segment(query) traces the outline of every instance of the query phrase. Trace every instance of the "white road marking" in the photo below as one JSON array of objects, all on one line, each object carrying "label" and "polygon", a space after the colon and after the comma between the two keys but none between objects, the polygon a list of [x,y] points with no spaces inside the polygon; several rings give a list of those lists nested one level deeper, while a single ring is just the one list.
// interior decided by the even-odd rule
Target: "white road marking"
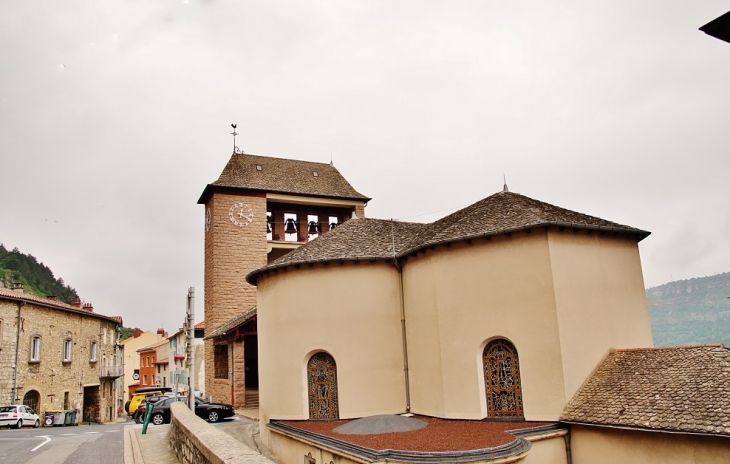
[{"label": "white road marking", "polygon": [[60,436],[75,436],[76,434],[69,433],[67,434],[60,434]]},{"label": "white road marking", "polygon": [[34,438],[45,438],[46,441],[40,444],[31,450],[32,453],[44,445],[51,441],[51,438],[47,436],[37,436]]},{"label": "white road marking", "polygon": [[119,432],[122,430],[109,430],[107,431],[103,432],[105,433],[110,433]]},{"label": "white road marking", "polygon": [[101,432],[84,432],[87,434],[98,434]]}]

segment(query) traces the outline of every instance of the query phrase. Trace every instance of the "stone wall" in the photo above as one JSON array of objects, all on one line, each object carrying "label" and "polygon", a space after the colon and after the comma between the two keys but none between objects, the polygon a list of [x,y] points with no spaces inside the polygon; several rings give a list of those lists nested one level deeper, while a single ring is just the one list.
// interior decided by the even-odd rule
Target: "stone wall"
[{"label": "stone wall", "polygon": [[170,445],[179,462],[183,464],[241,464],[245,463],[256,464],[274,464],[269,459],[230,436],[212,426],[191,412],[185,404],[178,402],[171,405]]},{"label": "stone wall", "polygon": [[[266,199],[264,195],[234,195],[215,192],[206,205],[206,214],[210,211],[210,221],[205,236],[205,293],[204,314],[207,330],[210,331],[252,307],[256,304],[256,288],[245,281],[245,276],[250,272],[265,265],[267,260],[266,219]],[[214,350],[212,341],[205,341],[205,374],[206,396],[212,396],[215,401],[232,402],[231,394],[232,378],[224,379],[216,379],[214,373]],[[237,215],[240,209],[233,206],[244,202],[252,211],[252,221],[247,224]],[[245,225],[237,226],[232,221],[230,215],[237,221]],[[233,356],[229,356],[229,361],[233,363]],[[229,374],[234,371],[231,367]]]},{"label": "stone wall", "polygon": [[[30,302],[23,302],[20,313],[20,333],[18,349],[16,404],[22,403],[27,392],[38,391],[39,401],[35,411],[40,415],[46,410],[79,409],[90,413],[92,422],[106,422],[115,419],[118,392],[113,378],[100,378],[101,368],[116,365],[116,323],[99,317],[90,311],[86,314],[52,307],[55,302],[48,300],[51,308]],[[0,402],[7,404],[12,403],[13,373],[18,325],[18,301],[0,298],[0,321],[2,333],[0,340]],[[40,359],[36,361],[30,358],[31,338],[40,336]],[[71,361],[63,361],[64,340],[71,340]],[[84,404],[84,388],[88,395],[93,389],[97,404]],[[96,360],[92,361],[89,356],[92,342],[96,342]]]}]

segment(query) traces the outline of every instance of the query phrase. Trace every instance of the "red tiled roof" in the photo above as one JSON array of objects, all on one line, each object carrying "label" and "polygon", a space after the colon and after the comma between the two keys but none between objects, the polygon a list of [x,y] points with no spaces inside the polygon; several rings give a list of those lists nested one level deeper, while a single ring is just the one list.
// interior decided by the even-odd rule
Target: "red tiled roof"
[{"label": "red tiled roof", "polygon": [[117,316],[112,317],[103,315],[89,310],[82,307],[76,307],[57,300],[53,300],[36,296],[28,293],[22,293],[17,291],[4,288],[0,288],[0,299],[9,299],[17,301],[23,301],[30,304],[34,304],[45,307],[88,316],[96,317],[117,323],[121,323],[121,317]]},{"label": "red tiled roof", "polygon": [[195,323],[194,329],[205,329],[205,322],[204,320],[200,322],[196,324]]}]

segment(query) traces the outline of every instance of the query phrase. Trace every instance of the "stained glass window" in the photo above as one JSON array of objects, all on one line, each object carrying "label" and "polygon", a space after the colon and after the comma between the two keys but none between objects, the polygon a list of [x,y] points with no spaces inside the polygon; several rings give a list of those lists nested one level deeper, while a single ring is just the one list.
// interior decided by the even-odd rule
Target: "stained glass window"
[{"label": "stained glass window", "polygon": [[312,356],[307,364],[308,386],[309,414],[310,419],[339,419],[336,365],[334,359],[327,353],[320,352]]},{"label": "stained glass window", "polygon": [[487,416],[491,418],[523,418],[524,414],[521,389],[518,355],[514,345],[505,339],[497,339],[487,344],[483,352],[483,365],[485,382],[487,406]]}]

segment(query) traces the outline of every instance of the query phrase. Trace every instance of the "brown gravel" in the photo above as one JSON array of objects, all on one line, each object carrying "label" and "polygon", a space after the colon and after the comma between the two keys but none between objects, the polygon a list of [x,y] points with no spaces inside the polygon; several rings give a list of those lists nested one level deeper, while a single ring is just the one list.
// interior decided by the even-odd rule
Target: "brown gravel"
[{"label": "brown gravel", "polygon": [[350,420],[324,421],[279,421],[283,424],[357,445],[375,451],[390,450],[429,452],[441,452],[485,449],[507,444],[516,438],[505,431],[509,430],[524,429],[554,424],[550,422],[495,422],[468,420],[448,420],[416,415],[414,418],[428,422],[429,425],[422,429],[414,431],[369,435],[346,435],[335,432],[335,428],[352,421]]}]

